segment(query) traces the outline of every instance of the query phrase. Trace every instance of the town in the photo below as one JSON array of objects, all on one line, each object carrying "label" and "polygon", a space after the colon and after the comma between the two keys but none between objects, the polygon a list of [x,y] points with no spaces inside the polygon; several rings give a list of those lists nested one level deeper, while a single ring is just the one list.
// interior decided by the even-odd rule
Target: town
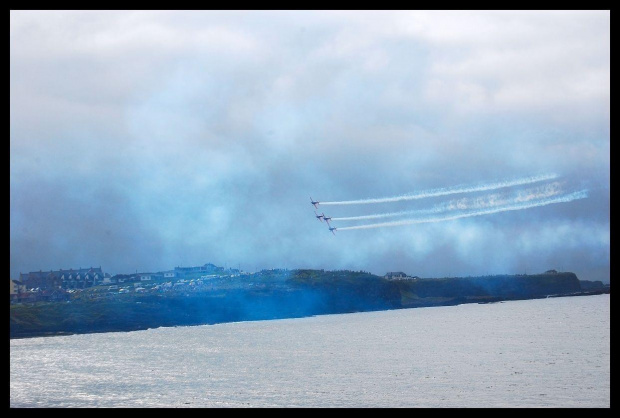
[{"label": "town", "polygon": [[[166,271],[111,275],[103,271],[101,267],[56,270],[21,273],[18,280],[11,279],[10,296],[10,303],[24,303],[68,301],[84,292],[89,299],[111,297],[118,294],[159,292],[192,293],[230,288],[237,288],[238,280],[242,280],[245,286],[259,288],[268,285],[272,287],[286,277],[287,269],[265,269],[252,273],[233,268],[227,268],[208,263],[201,266],[179,267]],[[383,277],[388,280],[418,280],[418,276],[410,276],[403,272],[388,272]]]},{"label": "town", "polygon": [[236,278],[245,277],[260,277],[280,270],[279,269],[263,270],[256,273],[243,272],[239,269],[222,267],[207,263],[202,266],[184,267],[177,267],[166,271],[111,275],[103,271],[101,266],[95,267],[72,269],[66,269],[21,273],[19,279],[11,279],[10,294],[10,303],[21,303],[67,301],[76,295],[86,291],[90,298],[111,296],[115,294],[151,292],[192,292],[217,288],[226,288],[225,283]]},{"label": "town", "polygon": [[[103,271],[101,267],[95,267],[62,270],[21,273],[18,280],[10,280],[10,304],[45,302],[59,302],[75,300],[86,300],[115,298],[125,294],[165,294],[185,296],[206,292],[223,291],[244,288],[258,291],[268,289],[274,290],[287,288],[286,280],[292,275],[297,275],[298,270],[291,271],[287,269],[265,269],[255,272],[246,272],[236,268],[227,268],[208,263],[201,266],[179,267],[166,271],[111,275]],[[423,279],[400,272],[386,272],[381,278],[389,282],[427,283],[429,279]],[[609,286],[597,281],[577,280],[582,290],[587,291],[609,290]],[[558,271],[552,269],[545,272],[544,275],[559,275]],[[349,276],[352,272],[342,271],[334,277]],[[321,274],[326,273],[323,269],[317,271]],[[371,274],[360,270],[360,274]]]}]

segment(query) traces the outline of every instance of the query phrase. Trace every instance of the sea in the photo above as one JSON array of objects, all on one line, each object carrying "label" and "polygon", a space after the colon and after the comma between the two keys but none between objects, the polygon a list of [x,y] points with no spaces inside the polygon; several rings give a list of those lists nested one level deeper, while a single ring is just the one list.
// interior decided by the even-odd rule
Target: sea
[{"label": "sea", "polygon": [[302,318],[149,329],[141,331],[10,339],[10,408],[610,408],[610,294],[515,301],[328,315]]}]

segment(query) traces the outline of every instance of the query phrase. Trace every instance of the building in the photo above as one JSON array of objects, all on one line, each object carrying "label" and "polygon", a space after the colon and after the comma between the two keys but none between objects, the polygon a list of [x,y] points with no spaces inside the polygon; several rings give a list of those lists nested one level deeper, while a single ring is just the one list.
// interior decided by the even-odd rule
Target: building
[{"label": "building", "polygon": [[18,280],[11,280],[10,297],[11,303],[35,302],[44,301],[65,301],[69,299],[69,293],[63,289],[59,288],[42,289],[38,287],[32,290],[28,290],[25,285]]},{"label": "building", "polygon": [[11,279],[10,282],[10,299],[12,302],[15,301],[19,301],[21,293],[22,295],[26,291],[25,287],[21,281]]},{"label": "building", "polygon": [[25,273],[20,273],[19,281],[22,282],[27,289],[37,288],[44,289],[55,289],[59,288],[68,289],[85,288],[97,285],[103,283],[104,278],[110,278],[109,274],[103,272],[101,267],[95,268],[84,268],[52,271],[54,270]]},{"label": "building", "polygon": [[182,278],[198,278],[206,274],[221,273],[225,273],[225,268],[216,266],[214,264],[208,263],[202,266],[190,267],[175,267],[174,270],[175,277]]},{"label": "building", "polygon": [[138,275],[140,279],[140,281],[144,281],[159,280],[163,279],[164,277],[165,276],[160,273],[139,273]]},{"label": "building", "polygon": [[418,277],[416,276],[408,276],[406,273],[402,272],[388,272],[384,277],[385,279],[390,280],[409,280],[418,279]]}]

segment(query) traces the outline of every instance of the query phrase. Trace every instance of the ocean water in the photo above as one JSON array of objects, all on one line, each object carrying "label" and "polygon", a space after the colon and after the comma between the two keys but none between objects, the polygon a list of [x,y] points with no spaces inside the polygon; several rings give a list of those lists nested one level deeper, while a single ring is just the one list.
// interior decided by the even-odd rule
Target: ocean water
[{"label": "ocean water", "polygon": [[10,406],[14,408],[58,407],[224,408],[228,407],[337,408],[362,407],[417,408],[485,408],[489,407],[610,408],[610,294],[603,295],[557,298],[320,316],[306,318],[153,329],[143,331],[19,339],[10,341]]}]

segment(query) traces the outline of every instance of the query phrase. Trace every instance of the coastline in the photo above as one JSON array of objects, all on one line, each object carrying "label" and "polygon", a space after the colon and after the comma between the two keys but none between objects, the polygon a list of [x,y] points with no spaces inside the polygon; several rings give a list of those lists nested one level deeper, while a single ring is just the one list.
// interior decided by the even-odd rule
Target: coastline
[{"label": "coastline", "polygon": [[[346,309],[338,310],[332,309],[303,312],[286,311],[257,313],[253,315],[214,318],[184,316],[184,320],[179,319],[168,321],[147,320],[146,312],[139,322],[129,321],[122,323],[108,324],[101,322],[87,326],[76,325],[74,329],[33,329],[25,330],[14,324],[13,314],[11,318],[10,339],[18,339],[44,337],[63,336],[82,334],[117,332],[127,332],[164,327],[210,325],[234,322],[242,322],[311,317],[329,314],[339,314],[361,312],[407,309],[430,307],[453,306],[472,303],[481,304],[489,304],[509,301],[539,299],[563,297],[590,296],[604,294],[610,294],[609,288],[605,289],[593,290],[566,293],[542,295],[527,297],[501,297],[495,296],[470,298],[460,297],[450,299],[434,298],[427,298],[414,304],[390,307],[361,309]],[[131,303],[138,306],[146,304],[155,310],[169,308],[162,298],[158,303],[146,303],[141,300],[132,300]],[[72,304],[62,303],[48,303],[47,307],[58,308]],[[91,313],[95,314],[94,308]]]}]

